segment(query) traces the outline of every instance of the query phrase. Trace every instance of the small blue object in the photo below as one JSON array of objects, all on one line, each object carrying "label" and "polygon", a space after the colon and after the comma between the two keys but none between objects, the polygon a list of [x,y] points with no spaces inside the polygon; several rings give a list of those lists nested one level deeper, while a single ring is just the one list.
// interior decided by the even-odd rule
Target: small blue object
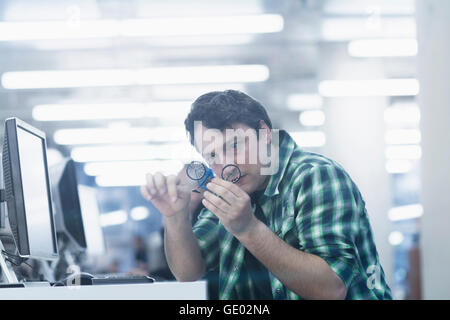
[{"label": "small blue object", "polygon": [[206,168],[205,176],[204,177],[201,181],[201,183],[199,179],[198,183],[200,188],[206,189],[206,185],[210,180],[214,178],[214,174],[212,170],[210,168]]},{"label": "small blue object", "polygon": [[[189,178],[197,182],[199,187],[205,189],[207,184],[214,176],[212,169],[208,168],[204,163],[197,161],[192,161],[186,168],[186,173]],[[238,166],[231,164],[227,164],[222,170],[222,179],[235,183],[239,180],[241,176],[241,172]],[[195,190],[192,191],[200,193]]]}]

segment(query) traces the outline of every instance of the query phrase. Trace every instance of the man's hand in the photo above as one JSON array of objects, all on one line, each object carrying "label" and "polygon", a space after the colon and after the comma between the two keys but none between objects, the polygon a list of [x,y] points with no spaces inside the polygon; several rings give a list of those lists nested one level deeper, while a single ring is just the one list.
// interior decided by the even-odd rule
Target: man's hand
[{"label": "man's hand", "polygon": [[226,230],[236,236],[240,235],[251,229],[256,224],[257,220],[253,213],[250,198],[248,194],[233,183],[217,178],[213,178],[207,185],[207,190],[204,194],[203,205],[217,216],[224,226]]},{"label": "man's hand", "polygon": [[201,253],[199,245],[193,231],[191,223],[189,219],[189,209],[191,201],[192,186],[186,178],[184,168],[176,176],[172,175],[167,177],[160,173],[146,175],[147,184],[141,187],[141,192],[144,198],[149,201],[160,211],[163,216],[164,232],[164,246],[167,262],[171,271],[178,281],[195,281],[201,278],[205,273],[206,269],[206,265]]},{"label": "man's hand", "polygon": [[191,196],[191,191],[188,185],[182,182],[178,176],[172,175],[166,177],[162,173],[157,173],[153,175],[149,173],[146,176],[147,184],[141,187],[141,193],[144,198],[149,201],[166,217],[171,217],[181,213],[188,215],[189,211],[188,209]]}]

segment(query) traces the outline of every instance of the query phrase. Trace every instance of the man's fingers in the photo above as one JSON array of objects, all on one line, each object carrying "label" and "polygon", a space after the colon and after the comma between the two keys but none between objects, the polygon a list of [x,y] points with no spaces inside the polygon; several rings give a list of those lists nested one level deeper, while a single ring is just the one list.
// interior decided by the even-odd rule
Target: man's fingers
[{"label": "man's fingers", "polygon": [[206,199],[213,204],[214,204],[214,206],[220,209],[225,213],[229,210],[230,206],[231,205],[224,200],[217,196],[213,194],[209,191],[206,191],[204,194],[204,198]]},{"label": "man's fingers", "polygon": [[153,175],[149,173],[147,174],[146,175],[146,179],[147,185],[146,183],[146,188],[148,192],[152,197],[156,195],[157,191],[156,190],[155,184],[154,186]]},{"label": "man's fingers", "polygon": [[169,196],[172,201],[172,202],[176,202],[177,198],[178,198],[177,191],[177,177],[175,175],[171,175],[166,178],[167,183],[167,188]]},{"label": "man's fingers", "polygon": [[164,195],[167,191],[166,179],[164,175],[159,172],[158,172],[154,175],[153,179],[154,179],[155,186],[159,194],[160,195]]},{"label": "man's fingers", "polygon": [[147,201],[151,201],[152,200],[152,196],[149,193],[146,186],[141,186],[140,189],[141,194],[145,200],[146,199]]},{"label": "man's fingers", "polygon": [[205,197],[202,201],[202,204],[210,211],[216,215],[219,219],[223,219],[224,218],[226,214],[221,209],[217,207],[211,202],[207,199]]},{"label": "man's fingers", "polygon": [[221,197],[227,202],[230,204],[235,203],[233,202],[237,201],[237,197],[231,192],[226,188],[218,184],[214,183],[208,183],[207,185],[207,189],[215,193]]},{"label": "man's fingers", "polygon": [[243,191],[237,186],[233,183],[216,177],[212,179],[210,183],[213,183],[223,187],[232,193],[238,198],[242,196],[242,193],[246,193]]}]

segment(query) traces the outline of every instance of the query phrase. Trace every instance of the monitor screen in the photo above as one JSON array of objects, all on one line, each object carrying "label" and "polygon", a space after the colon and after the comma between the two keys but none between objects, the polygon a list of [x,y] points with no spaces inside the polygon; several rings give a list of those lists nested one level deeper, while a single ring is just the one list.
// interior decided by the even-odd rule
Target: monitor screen
[{"label": "monitor screen", "polygon": [[57,252],[54,241],[54,234],[51,208],[49,183],[45,155],[45,140],[22,127],[17,125],[17,141],[19,154],[20,170],[22,183],[23,197],[30,252],[30,256],[39,257],[45,257]]},{"label": "monitor screen", "polygon": [[78,187],[84,225],[85,234],[87,243],[87,254],[95,256],[101,255],[105,253],[105,245],[102,227],[101,228],[100,221],[100,214],[96,196],[95,189],[84,185],[80,185]]},{"label": "monitor screen", "polygon": [[75,165],[73,160],[69,160],[63,164],[63,170],[56,184],[57,184],[54,194],[60,201],[60,211],[55,214],[62,214],[62,218],[64,222],[64,230],[76,243],[79,249],[85,249],[87,245],[85,237],[85,232],[83,224],[83,219],[81,211]]}]

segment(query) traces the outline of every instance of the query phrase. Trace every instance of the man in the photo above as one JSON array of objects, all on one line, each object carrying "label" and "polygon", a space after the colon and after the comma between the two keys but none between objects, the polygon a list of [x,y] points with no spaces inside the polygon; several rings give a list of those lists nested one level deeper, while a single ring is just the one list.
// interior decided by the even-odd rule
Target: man
[{"label": "man", "polygon": [[[201,200],[204,207],[192,228],[189,219],[189,209],[191,188],[178,177],[147,174],[147,184],[141,188],[142,195],[162,213],[165,227],[165,247],[167,260],[174,275],[180,281],[196,281],[209,270],[219,271],[219,299],[391,299],[391,294],[379,261],[363,199],[357,187],[341,166],[326,157],[301,150],[287,133],[281,129],[278,137],[264,108],[259,102],[239,91],[228,90],[223,92],[210,92],[199,97],[193,104],[185,123],[191,142],[201,154],[217,176],[209,182]],[[241,172],[241,178],[235,183],[221,179],[222,168],[231,163],[236,164]],[[269,163],[261,156],[267,149],[271,150]],[[255,153],[260,156],[256,161],[251,161]],[[267,165],[275,169],[268,174]]]}]

